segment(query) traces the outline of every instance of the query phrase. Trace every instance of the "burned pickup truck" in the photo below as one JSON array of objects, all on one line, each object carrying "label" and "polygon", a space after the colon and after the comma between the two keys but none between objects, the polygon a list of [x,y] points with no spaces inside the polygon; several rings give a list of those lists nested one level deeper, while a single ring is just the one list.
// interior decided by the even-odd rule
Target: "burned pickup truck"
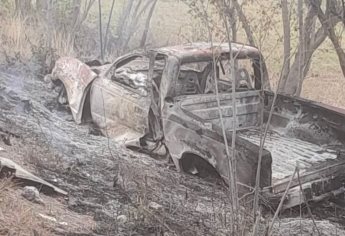
[{"label": "burned pickup truck", "polygon": [[[233,116],[232,101],[232,88],[229,44],[216,44],[212,49],[209,43],[193,43],[128,54],[119,58],[112,64],[92,66],[73,58],[62,58],[57,61],[51,76],[53,82],[62,84],[63,89],[58,100],[69,104],[74,119],[78,124],[90,119],[107,136],[124,143],[127,147],[170,158],[178,170],[190,172],[196,174],[201,173],[205,168],[205,164],[211,167],[228,183],[229,164],[221,126],[222,121],[226,130],[226,138],[231,144],[232,132],[236,128],[236,156],[238,185],[243,186],[254,186],[258,164],[261,127],[268,119],[274,96],[270,89],[267,70],[262,56],[257,48],[232,42],[232,54],[235,59],[235,79],[236,117]],[[299,204],[305,200],[299,193],[301,184],[307,200],[317,200],[343,193],[343,187],[345,127],[345,111],[314,102],[282,95],[278,95],[275,101],[270,127],[262,155],[260,182],[264,191],[277,196],[284,191],[289,181],[288,177],[293,173],[297,162],[301,170],[299,181],[294,178],[285,206],[290,207]],[[218,87],[218,102],[216,93]]]}]

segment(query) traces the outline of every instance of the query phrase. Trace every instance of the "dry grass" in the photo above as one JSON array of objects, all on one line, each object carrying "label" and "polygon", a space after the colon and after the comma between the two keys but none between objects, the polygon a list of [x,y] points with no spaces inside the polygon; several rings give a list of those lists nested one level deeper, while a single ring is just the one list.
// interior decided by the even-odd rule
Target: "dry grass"
[{"label": "dry grass", "polygon": [[56,233],[67,233],[71,232],[76,233],[91,233],[95,225],[95,224],[92,218],[69,211],[65,205],[56,199],[40,194],[45,204],[44,205],[33,203],[28,201],[21,196],[21,189],[8,179],[2,179],[0,182],[0,235],[8,235],[29,236],[36,235],[34,236],[56,235]]},{"label": "dry grass", "polygon": [[[33,32],[28,29],[31,28],[26,26],[26,19],[21,19],[18,17],[12,16],[14,17],[4,18],[2,21],[3,28],[1,38],[2,36],[2,48],[8,56],[19,54],[25,58],[30,58],[32,55],[31,47],[30,43],[31,42],[38,42],[40,38],[38,34]],[[29,43],[28,39],[31,38]]]},{"label": "dry grass", "polygon": [[41,53],[45,53],[51,51],[60,56],[75,56],[73,42],[70,38],[70,35],[66,35],[59,31],[53,30],[37,16],[33,16],[29,18],[24,18],[12,15],[0,19],[2,24],[0,37],[1,49],[2,53],[6,55],[7,59],[15,58],[23,62],[29,62],[36,52],[41,49]]},{"label": "dry grass", "polygon": [[[85,215],[81,215],[68,209],[68,205],[66,200],[57,196],[48,196],[41,193],[39,194],[45,204],[38,204],[28,201],[21,195],[22,191],[22,187],[10,179],[0,179],[0,235],[17,235],[19,236],[32,235],[36,236],[55,235],[60,232],[63,235],[70,232],[74,233],[87,234],[92,233],[96,225],[92,217]],[[0,153],[1,156],[9,158],[17,163],[27,170],[33,173],[39,168],[50,168],[54,169],[59,168],[61,169],[59,156],[53,156],[49,151],[44,149],[40,151],[28,140],[17,139],[13,137],[11,140],[12,146],[2,145]]]},{"label": "dry grass", "polygon": [[331,72],[329,75],[320,75],[317,77],[311,77],[306,79],[303,87],[302,96],[308,99],[317,101],[334,106],[338,107],[345,108],[345,80],[340,74],[336,74]]},{"label": "dry grass", "polygon": [[1,180],[0,185],[0,206],[0,235],[52,235],[51,231],[46,227],[42,224],[42,220],[38,218],[33,208],[28,203],[24,203],[17,194],[17,190],[9,180]]},{"label": "dry grass", "polygon": [[60,56],[71,56],[75,55],[73,42],[72,37],[71,35],[66,35],[60,31],[54,30],[52,34],[52,47],[56,54]]}]

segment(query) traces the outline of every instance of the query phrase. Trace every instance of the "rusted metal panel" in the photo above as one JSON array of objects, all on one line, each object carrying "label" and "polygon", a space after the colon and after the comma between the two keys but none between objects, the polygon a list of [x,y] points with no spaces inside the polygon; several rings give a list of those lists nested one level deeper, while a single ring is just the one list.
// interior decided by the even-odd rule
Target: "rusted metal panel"
[{"label": "rusted metal panel", "polygon": [[[40,185],[41,187],[49,189],[49,190],[59,194],[65,195],[69,194],[68,193],[61,189],[53,185],[34,175],[27,171],[19,165],[11,160],[10,160],[6,158],[0,157],[0,175],[1,175],[5,174],[6,176],[13,175],[15,178],[26,181],[31,185],[33,184],[36,185]],[[3,172],[8,172],[6,173]]]},{"label": "rusted metal panel", "polygon": [[[272,130],[268,133],[265,144],[265,148],[272,153],[273,160],[272,164],[273,178],[273,182],[279,181],[292,174],[295,168],[297,162],[298,162],[302,170],[306,170],[316,164],[326,161],[333,160],[337,158],[337,151],[331,148],[326,148],[314,143],[302,140],[295,137],[284,135],[284,132],[280,132]],[[239,135],[243,138],[258,145],[260,144],[260,139],[261,135],[259,130],[251,129],[253,130],[247,130],[241,131]]]},{"label": "rusted metal panel", "polygon": [[[325,179],[331,179],[337,176],[345,175],[343,171],[345,167],[345,161],[340,162],[332,165],[328,165],[327,167],[301,174],[300,179],[301,183],[304,184],[309,182],[313,182],[317,180],[322,178]],[[281,192],[285,190],[288,182],[288,178],[284,178],[279,181],[279,182],[275,183],[273,187],[272,188],[273,193],[277,193]],[[297,178],[292,181],[291,187],[294,187],[299,185],[298,179]]]},{"label": "rusted metal panel", "polygon": [[[215,52],[215,55],[224,55],[229,54],[229,43],[214,43],[214,47],[212,48],[210,43],[199,42],[201,43],[192,43],[155,49],[159,54],[172,55],[177,57],[180,59],[181,63],[185,63],[199,61],[212,61],[213,57],[213,52]],[[235,55],[237,59],[250,58],[259,58],[261,55],[260,51],[257,48],[250,46],[238,43],[231,43],[233,55]]]},{"label": "rusted metal panel", "polygon": [[104,134],[116,139],[128,140],[144,136],[148,131],[148,124],[150,104],[150,98],[148,95],[144,96],[138,91],[136,92],[128,89],[113,81],[103,78],[99,78],[95,80],[90,93],[91,113],[93,121],[100,127]]},{"label": "rusted metal panel", "polygon": [[[275,105],[271,123],[271,130],[266,140],[265,146],[272,154],[273,186],[269,189],[278,196],[285,191],[290,178],[288,176],[293,172],[297,162],[301,171],[300,179],[307,201],[318,201],[327,197],[335,195],[333,192],[342,187],[345,180],[344,167],[344,145],[345,139],[344,112],[340,109],[338,109],[305,99],[282,95],[278,95]],[[288,197],[283,208],[286,209],[300,204],[305,201],[300,192],[299,182],[296,177],[292,182],[292,189],[288,192]],[[259,143],[260,140],[258,131],[246,131],[242,133],[243,137],[254,143]],[[266,92],[266,110],[270,109],[272,103],[273,94]]]},{"label": "rusted metal panel", "polygon": [[[228,181],[228,158],[225,151],[225,147],[220,128],[203,126],[202,121],[193,120],[180,113],[170,113],[170,116],[163,120],[165,137],[165,141],[171,155],[176,165],[180,168],[180,164],[179,160],[187,153],[193,153],[204,159],[214,167],[227,183]],[[255,175],[257,166],[258,146],[239,138],[236,143],[237,151],[237,167],[238,181],[249,186],[253,186],[255,182]],[[263,160],[263,169],[261,177],[261,183],[263,187],[271,184],[271,157],[269,152],[264,151]],[[231,133],[227,132],[227,139],[231,140]]]},{"label": "rusted metal panel", "polygon": [[[261,118],[260,117],[262,109],[263,109],[259,95],[261,91],[248,91],[244,92],[238,92],[236,95],[236,101],[237,129],[246,129],[258,126],[260,123]],[[180,103],[181,109],[185,112],[190,112],[208,122],[210,122],[221,126],[217,103],[216,98],[214,94],[205,94],[207,95],[191,96],[187,96],[177,99],[182,101]],[[219,97],[223,120],[225,126],[227,130],[233,130],[233,122],[232,99],[232,94],[220,94]]]},{"label": "rusted metal panel", "polygon": [[[160,95],[162,119],[165,139],[165,143],[176,166],[180,169],[180,161],[184,154],[189,153],[195,154],[209,163],[215,168],[225,181],[228,181],[228,158],[225,152],[225,147],[219,120],[210,118],[217,116],[218,112],[215,94],[200,94],[175,97],[181,93],[176,92],[176,88],[178,76],[181,67],[181,63],[190,61],[197,62],[205,60],[212,60],[212,51],[209,44],[202,44],[204,48],[197,48],[201,45],[193,44],[190,48],[178,47],[159,49],[158,52],[166,56],[166,67],[161,80],[160,91]],[[258,146],[240,138],[236,139],[236,145],[238,153],[237,160],[238,165],[237,172],[239,181],[252,187],[255,183],[255,175],[257,167]],[[238,111],[240,111],[239,120],[241,116],[245,118],[242,125],[246,127],[258,125],[260,111],[259,95],[259,91],[248,91],[238,95]],[[263,169],[261,177],[261,183],[263,187],[271,184],[271,157],[269,152],[264,151]],[[223,109],[224,115],[228,115],[229,120],[226,117],[226,129],[232,130],[232,109]],[[221,104],[225,108],[228,102],[231,103],[231,93],[219,95],[223,98]],[[222,53],[229,53],[226,49],[227,45],[223,45],[224,49]],[[226,138],[231,140],[231,133],[228,133]],[[246,56],[252,56],[248,50]],[[242,55],[246,54],[243,50]],[[246,113],[249,119],[246,119]]]},{"label": "rusted metal panel", "polygon": [[57,61],[53,70],[52,75],[53,80],[61,80],[67,92],[68,99],[69,105],[71,109],[73,117],[76,123],[80,124],[82,117],[82,113],[86,96],[92,82],[96,78],[97,74],[92,71],[90,67],[78,60],[74,58],[66,57],[62,57]]},{"label": "rusted metal panel", "polygon": [[[227,182],[228,162],[224,144],[215,94],[204,94],[200,87],[199,78],[201,71],[186,67],[183,63],[196,62],[211,62],[214,54],[225,59],[229,57],[229,44],[216,44],[212,50],[210,43],[194,43],[152,50],[149,54],[139,53],[129,54],[119,58],[111,65],[90,68],[76,59],[63,58],[58,61],[53,73],[55,79],[59,79],[64,83],[73,115],[77,123],[81,122],[82,111],[85,97],[90,87],[90,110],[93,121],[100,127],[104,134],[118,140],[125,140],[141,145],[138,140],[143,137],[149,137],[150,141],[164,141],[175,164],[179,170],[180,161],[186,153],[192,153],[202,158],[212,165]],[[344,111],[306,100],[279,95],[272,119],[272,131],[266,141],[261,181],[262,186],[271,185],[272,179],[275,183],[290,173],[297,159],[306,173],[318,163],[337,158],[337,149],[319,147],[330,142],[339,146],[345,139]],[[254,66],[254,77],[261,79],[255,89],[236,93],[237,129],[241,131],[236,141],[237,153],[237,171],[240,182],[249,185],[254,185],[260,139],[259,128],[262,118],[262,111],[268,112],[272,101],[272,95],[267,91],[265,95],[265,108],[262,103],[260,87],[269,88],[267,70],[258,49],[242,44],[232,43],[232,51],[238,59],[251,59]],[[219,95],[222,114],[226,130],[227,140],[231,139],[234,118],[231,104],[232,95],[225,90]],[[283,190],[277,185],[274,189],[274,194]],[[181,79],[179,75],[182,70],[185,79]],[[263,74],[257,72],[261,65]],[[311,181],[317,180],[317,173],[314,177]],[[97,71],[98,79],[96,75],[92,70]]]},{"label": "rusted metal panel", "polygon": [[[343,184],[345,180],[345,172],[344,174],[345,162],[341,161],[336,164],[332,165],[313,171],[301,174],[299,180],[296,175],[292,182],[283,206],[282,209],[288,209],[310,201],[315,202],[322,201],[328,199],[334,198],[340,194],[344,193],[344,189]],[[283,179],[276,183],[271,187],[264,189],[262,194],[267,198],[268,202],[270,202],[271,207],[277,207],[278,202],[276,200],[277,198],[280,199],[282,194],[286,190],[287,186],[290,181],[290,177]],[[302,193],[300,192],[302,187]]]}]

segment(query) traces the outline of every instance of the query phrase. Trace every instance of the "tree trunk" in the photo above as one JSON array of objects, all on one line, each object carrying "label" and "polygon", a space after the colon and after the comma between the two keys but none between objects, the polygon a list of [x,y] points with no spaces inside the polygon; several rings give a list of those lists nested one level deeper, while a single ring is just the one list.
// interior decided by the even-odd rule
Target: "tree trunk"
[{"label": "tree trunk", "polygon": [[30,13],[32,9],[32,5],[31,0],[15,0],[15,8],[16,14],[22,16],[20,17],[24,17],[26,16]]},{"label": "tree trunk", "polygon": [[342,72],[344,77],[345,77],[345,54],[341,46],[337,37],[336,36],[333,28],[330,28],[328,31],[328,35],[332,42],[336,51],[339,61]]},{"label": "tree trunk", "polygon": [[[304,47],[307,46],[304,39],[305,33],[307,29],[304,28],[303,17],[303,0],[298,0],[297,7],[297,20],[298,18],[299,45],[301,45],[301,51],[304,53],[300,53],[298,59],[299,64],[303,63],[306,52]],[[309,71],[309,67],[308,65],[310,60],[308,60],[303,68],[299,68],[298,75],[299,81],[296,92],[297,95],[300,95],[302,89],[302,85],[301,81],[303,81],[306,75],[305,71],[307,67]],[[311,21],[310,29],[310,41],[311,43],[312,36],[314,33],[311,29],[311,28],[313,21]],[[315,18],[316,17],[312,18],[315,19]]]},{"label": "tree trunk", "polygon": [[118,53],[121,54],[123,51],[123,46],[124,42],[123,42],[126,37],[125,36],[128,30],[127,27],[127,22],[130,21],[130,13],[131,13],[134,2],[134,0],[127,0],[125,5],[124,10],[121,15],[117,25],[116,35],[118,38],[117,46],[119,51]]},{"label": "tree trunk", "polygon": [[[334,32],[335,25],[343,19],[339,16],[343,14],[345,10],[337,8],[335,0],[328,0],[326,3],[326,9],[324,14],[320,6],[321,2],[318,0],[311,0],[306,2],[308,9],[307,13],[304,19],[303,29],[301,33],[304,38],[300,38],[299,43],[293,64],[291,65],[290,72],[285,85],[282,91],[285,93],[296,96],[300,95],[302,88],[303,81],[309,70],[312,56],[314,52],[328,36],[329,36],[336,49],[343,73],[345,76],[345,52],[341,49],[340,44]],[[318,17],[322,25],[315,33],[316,18]]]},{"label": "tree trunk", "polygon": [[241,6],[240,5],[237,0],[233,0],[233,5],[237,12],[239,19],[241,22],[246,34],[248,41],[250,45],[255,46],[256,44],[255,45],[254,35],[251,29],[247,19],[243,11]]},{"label": "tree trunk", "polygon": [[282,13],[283,29],[284,35],[284,56],[282,74],[282,80],[279,85],[278,91],[281,92],[283,91],[286,85],[287,79],[290,72],[290,66],[291,62],[290,58],[291,44],[290,21],[288,6],[287,0],[283,0],[281,1]]},{"label": "tree trunk", "polygon": [[[141,28],[140,27],[140,22],[146,22],[148,28],[150,23],[153,12],[155,8],[149,8],[155,6],[157,0],[150,0],[142,1],[138,0],[138,1],[131,0],[126,3],[124,12],[122,14],[117,30],[117,34],[119,38],[117,43],[118,53],[122,54],[128,50],[132,38],[134,34],[138,32]],[[143,41],[147,36],[143,35],[144,39],[138,42],[139,47]],[[144,33],[145,35],[145,26],[144,27]],[[149,13],[146,13],[148,9]]]},{"label": "tree trunk", "polygon": [[158,1],[159,0],[154,0],[150,9],[150,11],[147,17],[145,26],[143,34],[140,45],[141,49],[142,48],[146,45],[147,37],[150,25],[150,24],[155,7]]},{"label": "tree trunk", "polygon": [[335,1],[327,1],[327,8],[328,10],[325,14],[322,10],[319,2],[318,4],[316,0],[313,4],[313,5],[316,9],[318,17],[320,21],[332,43],[336,51],[339,61],[342,72],[345,78],[345,54],[337,37],[334,30],[334,25],[331,25],[331,23],[329,19],[329,15],[326,13],[333,12],[334,12],[336,7],[335,5]]},{"label": "tree trunk", "polygon": [[38,12],[43,14],[41,15],[46,15],[46,11],[48,10],[48,4],[50,0],[36,0],[36,11],[38,11]]},{"label": "tree trunk", "polygon": [[[70,19],[70,23],[69,27],[70,31],[74,31],[75,31],[75,27],[78,23],[80,15],[81,9],[81,0],[73,0],[72,5],[72,9]],[[69,32],[71,33],[73,32]]]},{"label": "tree trunk", "polygon": [[314,52],[323,41],[325,40],[326,36],[325,32],[322,30],[318,30],[318,38],[313,43],[312,39],[315,38],[315,34],[313,25],[315,21],[316,13],[313,8],[309,3],[308,6],[308,10],[305,18],[304,19],[303,29],[300,33],[304,34],[300,36],[299,42],[296,54],[287,79],[284,88],[282,89],[283,93],[290,94],[290,95],[299,96],[301,91],[301,86],[304,79],[310,67],[311,59]]}]

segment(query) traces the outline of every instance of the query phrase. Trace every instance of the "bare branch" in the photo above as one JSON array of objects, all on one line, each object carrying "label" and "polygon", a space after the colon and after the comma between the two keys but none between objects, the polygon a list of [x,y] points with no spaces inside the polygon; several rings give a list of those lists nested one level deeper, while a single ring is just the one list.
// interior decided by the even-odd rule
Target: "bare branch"
[{"label": "bare branch", "polygon": [[143,34],[140,45],[140,47],[144,47],[146,43],[147,39],[148,32],[149,30],[150,24],[154,10],[158,0],[154,0],[154,2],[153,2],[148,15],[147,17],[145,26]]},{"label": "bare branch", "polygon": [[235,8],[238,14],[240,22],[241,21],[243,29],[244,29],[247,36],[248,41],[250,45],[254,46],[256,45],[255,42],[254,35],[252,31],[247,18],[244,13],[242,8],[238,2],[237,0],[232,0],[233,3]]},{"label": "bare branch", "polygon": [[328,36],[332,42],[337,54],[342,72],[345,78],[345,54],[335,33],[334,26],[336,25],[332,25],[329,19],[330,17],[331,12],[332,12],[336,11],[331,9],[336,9],[335,2],[335,0],[331,1],[327,1],[326,7],[327,6],[325,14],[323,11],[322,11],[319,0],[312,0],[312,5],[317,12],[317,15],[323,27],[327,33]]}]

